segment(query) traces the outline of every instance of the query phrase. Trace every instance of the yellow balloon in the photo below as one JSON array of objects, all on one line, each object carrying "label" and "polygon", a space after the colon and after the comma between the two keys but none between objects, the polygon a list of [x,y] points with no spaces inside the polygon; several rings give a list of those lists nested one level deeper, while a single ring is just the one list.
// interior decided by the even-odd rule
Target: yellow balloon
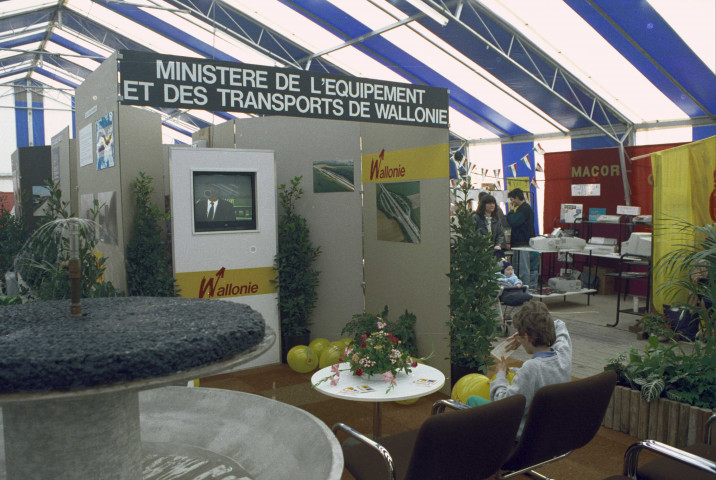
[{"label": "yellow balloon", "polygon": [[470,396],[477,395],[489,400],[490,397],[489,392],[490,389],[489,384],[490,380],[485,375],[479,374],[468,374],[458,380],[452,389],[451,398],[466,404],[467,400]]},{"label": "yellow balloon", "polygon": [[334,346],[342,351],[345,349],[345,345],[343,341],[341,340],[337,340],[329,343],[329,346]]},{"label": "yellow balloon", "polygon": [[297,345],[290,349],[287,355],[287,362],[294,371],[301,373],[307,373],[313,370],[318,366],[319,362],[317,354],[307,346],[303,345]]},{"label": "yellow balloon", "polygon": [[345,337],[340,339],[333,343],[340,343],[345,347],[349,347],[352,342],[353,344],[353,338],[347,337]]},{"label": "yellow balloon", "polygon": [[[511,370],[508,370],[506,375],[506,379],[507,379],[510,385],[512,385],[515,374],[515,371]],[[490,379],[490,383],[492,383],[496,378],[496,374]]]},{"label": "yellow balloon", "polygon": [[412,399],[408,399],[394,402],[401,405],[411,405],[415,403],[419,400],[419,398],[416,398]]},{"label": "yellow balloon", "polygon": [[327,346],[323,351],[320,357],[319,363],[319,367],[323,368],[345,361],[344,354],[344,347],[336,345],[332,343]]},{"label": "yellow balloon", "polygon": [[309,343],[308,347],[316,353],[320,357],[325,348],[331,343],[328,339],[324,338],[316,338]]}]

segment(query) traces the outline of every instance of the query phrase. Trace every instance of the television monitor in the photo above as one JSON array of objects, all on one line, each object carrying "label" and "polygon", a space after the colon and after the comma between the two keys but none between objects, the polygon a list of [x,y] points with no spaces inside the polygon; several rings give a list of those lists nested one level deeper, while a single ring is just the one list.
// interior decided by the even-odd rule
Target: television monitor
[{"label": "television monitor", "polygon": [[192,190],[194,209],[193,216],[195,233],[210,232],[257,230],[256,185],[256,172],[242,171],[197,171],[192,171]]}]

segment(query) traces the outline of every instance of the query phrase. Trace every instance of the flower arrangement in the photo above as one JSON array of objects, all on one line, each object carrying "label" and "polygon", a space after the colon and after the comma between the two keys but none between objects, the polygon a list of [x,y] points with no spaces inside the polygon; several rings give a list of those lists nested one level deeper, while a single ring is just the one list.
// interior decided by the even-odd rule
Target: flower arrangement
[{"label": "flower arrangement", "polygon": [[[380,374],[388,385],[387,392],[397,385],[396,376],[401,370],[408,374],[417,366],[417,361],[411,357],[399,338],[384,329],[386,324],[379,320],[377,324],[378,330],[370,334],[363,334],[345,350],[345,357],[348,361],[350,371],[355,375],[361,377]],[[331,375],[317,383],[330,380],[331,385],[337,385],[340,377],[340,371],[338,364],[331,366]]]}]

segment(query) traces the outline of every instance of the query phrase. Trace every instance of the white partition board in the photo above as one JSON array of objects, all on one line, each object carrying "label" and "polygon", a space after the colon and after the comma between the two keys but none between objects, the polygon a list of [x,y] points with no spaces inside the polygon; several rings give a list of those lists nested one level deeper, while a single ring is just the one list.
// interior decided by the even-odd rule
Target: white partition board
[{"label": "white partition board", "polygon": [[[202,148],[169,148],[169,167],[171,198],[172,242],[174,270],[179,286],[186,285],[179,294],[185,298],[219,298],[249,305],[263,315],[267,325],[279,336],[279,323],[277,294],[274,288],[268,287],[268,274],[272,270],[277,249],[276,196],[276,183],[274,157],[273,151]],[[256,172],[255,186],[256,230],[210,232],[194,232],[194,195],[192,185],[194,172]],[[272,348],[258,358],[240,367],[247,368],[280,362],[279,345],[277,341]],[[258,293],[244,294],[231,289],[231,274],[243,279],[245,285],[261,285]],[[210,281],[216,282],[216,289],[193,288],[194,283],[184,283],[179,279],[190,279],[205,287]]]}]

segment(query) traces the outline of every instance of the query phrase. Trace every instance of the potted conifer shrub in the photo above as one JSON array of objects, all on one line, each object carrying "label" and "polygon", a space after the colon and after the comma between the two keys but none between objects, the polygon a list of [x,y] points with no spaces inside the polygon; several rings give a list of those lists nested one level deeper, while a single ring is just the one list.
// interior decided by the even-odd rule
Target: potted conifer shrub
[{"label": "potted conifer shrub", "polygon": [[127,260],[126,264],[128,292],[130,296],[153,296],[170,297],[176,295],[176,285],[169,266],[169,258],[165,240],[162,236],[161,224],[167,220],[169,215],[161,211],[156,205],[151,202],[151,195],[154,190],[152,186],[152,177],[147,175],[140,171],[133,185],[133,190],[135,197],[134,230],[127,248]]},{"label": "potted conifer shrub", "polygon": [[275,260],[277,278],[282,345],[282,357],[285,362],[287,352],[294,345],[307,345],[310,340],[310,331],[311,315],[317,303],[317,288],[319,284],[319,272],[314,265],[320,253],[320,247],[314,247],[311,241],[309,227],[306,219],[296,211],[296,203],[304,194],[300,184],[303,177],[299,176],[292,179],[289,185],[281,184],[278,189],[280,206],[282,211],[278,223],[278,253]]},{"label": "potted conifer shrub", "polygon": [[455,190],[455,213],[451,220],[450,299],[450,318],[449,322],[451,374],[453,384],[461,377],[469,373],[484,373],[493,362],[490,355],[491,345],[496,338],[498,319],[498,313],[495,307],[499,293],[497,278],[498,267],[490,243],[489,236],[478,233],[474,212],[469,209],[467,201],[470,188],[469,182],[463,181]]}]

